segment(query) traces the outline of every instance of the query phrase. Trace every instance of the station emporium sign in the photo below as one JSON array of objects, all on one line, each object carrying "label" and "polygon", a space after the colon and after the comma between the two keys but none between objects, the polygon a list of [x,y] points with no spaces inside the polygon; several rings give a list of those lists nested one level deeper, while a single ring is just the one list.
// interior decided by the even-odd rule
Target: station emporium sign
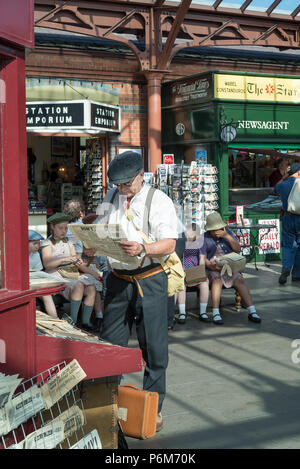
[{"label": "station emporium sign", "polygon": [[214,74],[214,97],[218,99],[222,99],[255,101],[282,102],[294,104],[300,103],[300,78],[292,78],[265,76],[256,76],[227,74]]},{"label": "station emporium sign", "polygon": [[30,102],[26,102],[26,126],[28,132],[54,132],[52,133],[63,132],[67,133],[82,132],[94,133],[101,132],[120,132],[120,107],[88,100],[64,101]]}]

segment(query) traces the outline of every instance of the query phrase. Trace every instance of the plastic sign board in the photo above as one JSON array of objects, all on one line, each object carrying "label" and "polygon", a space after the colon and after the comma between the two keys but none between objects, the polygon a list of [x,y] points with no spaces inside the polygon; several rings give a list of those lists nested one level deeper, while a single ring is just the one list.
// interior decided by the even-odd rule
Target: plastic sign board
[{"label": "plastic sign board", "polygon": [[257,101],[280,102],[287,102],[295,104],[300,102],[300,78],[289,78],[265,76],[237,75],[233,74],[214,74],[214,97],[218,99],[245,100],[249,101],[253,100]]},{"label": "plastic sign board", "polygon": [[163,164],[174,164],[174,154],[163,154]]},{"label": "plastic sign board", "polygon": [[263,254],[280,253],[280,219],[262,219],[257,221],[260,224],[270,225],[268,224],[276,225],[276,228],[268,229],[269,228],[259,230],[259,254]]}]

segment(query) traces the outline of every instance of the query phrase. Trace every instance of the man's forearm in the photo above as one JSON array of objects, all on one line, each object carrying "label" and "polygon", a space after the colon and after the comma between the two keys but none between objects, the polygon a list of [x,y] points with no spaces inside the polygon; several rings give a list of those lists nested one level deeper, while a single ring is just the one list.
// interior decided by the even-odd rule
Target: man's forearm
[{"label": "man's forearm", "polygon": [[164,239],[159,241],[147,244],[144,244],[145,249],[147,258],[148,257],[161,257],[167,255],[168,255],[174,252],[176,245],[176,240],[172,239]]}]

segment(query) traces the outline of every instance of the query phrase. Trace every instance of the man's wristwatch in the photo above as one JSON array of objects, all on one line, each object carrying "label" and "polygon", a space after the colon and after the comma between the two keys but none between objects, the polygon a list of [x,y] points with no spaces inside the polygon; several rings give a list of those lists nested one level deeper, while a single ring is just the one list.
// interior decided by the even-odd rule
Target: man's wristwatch
[{"label": "man's wristwatch", "polygon": [[142,250],[140,251],[139,256],[145,256],[146,254],[145,246],[143,244],[139,244],[142,246]]}]

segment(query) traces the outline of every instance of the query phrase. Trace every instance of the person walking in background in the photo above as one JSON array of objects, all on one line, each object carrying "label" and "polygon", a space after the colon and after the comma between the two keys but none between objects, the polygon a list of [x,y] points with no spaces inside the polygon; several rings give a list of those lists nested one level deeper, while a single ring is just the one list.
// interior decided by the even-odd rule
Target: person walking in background
[{"label": "person walking in background", "polygon": [[291,272],[292,274],[292,281],[300,281],[300,214],[295,214],[288,212],[288,199],[294,183],[297,178],[300,178],[300,163],[292,163],[289,169],[279,182],[275,185],[274,190],[275,194],[280,195],[282,206],[282,231],[281,236],[282,258],[282,270],[278,280],[281,285],[286,283]]},{"label": "person walking in background", "polygon": [[240,253],[241,248],[237,238],[234,235],[227,227],[226,223],[222,219],[219,213],[213,212],[207,216],[206,222],[203,248],[206,255],[206,260],[205,262],[208,276],[211,286],[211,290],[213,313],[213,323],[217,325],[223,324],[223,320],[220,314],[219,307],[223,287],[228,288],[234,287],[240,295],[244,304],[248,311],[248,320],[260,324],[261,319],[254,306],[250,292],[241,273],[237,273],[230,276],[227,274],[221,275],[222,266],[215,260],[226,254],[233,252]]},{"label": "person walking in background", "polygon": [[[120,224],[126,235],[126,241],[120,242],[120,247],[133,262],[122,262],[110,257],[108,259],[112,271],[108,274],[107,287],[104,303],[104,316],[102,338],[113,344],[127,347],[134,319],[136,324],[136,332],[140,347],[146,364],[143,379],[143,389],[159,393],[159,399],[156,431],[161,430],[163,423],[161,411],[166,391],[166,371],[168,363],[167,276],[158,260],[174,252],[178,236],[176,212],[172,201],[166,194],[156,188],[153,193],[151,186],[144,184],[143,160],[141,155],[133,151],[127,151],[114,157],[108,168],[109,181],[117,187],[109,190],[99,208],[99,216],[96,222],[103,223]],[[138,230],[145,232],[151,242],[146,245]],[[153,196],[150,204],[149,193]]]}]

